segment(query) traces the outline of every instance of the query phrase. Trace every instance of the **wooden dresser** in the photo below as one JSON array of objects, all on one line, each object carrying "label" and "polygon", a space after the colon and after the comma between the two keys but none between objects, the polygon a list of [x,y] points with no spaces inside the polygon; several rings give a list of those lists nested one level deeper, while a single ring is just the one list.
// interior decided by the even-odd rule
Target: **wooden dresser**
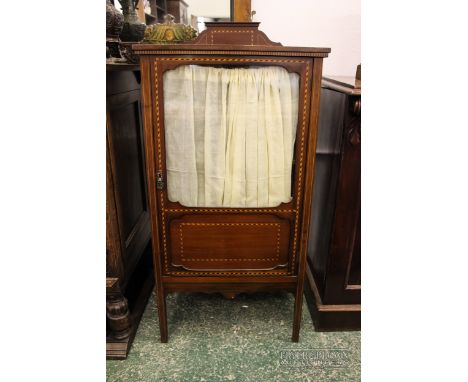
[{"label": "wooden dresser", "polygon": [[352,77],[323,77],[322,84],[318,139],[316,158],[316,173],[314,185],[312,208],[312,222],[310,235],[307,268],[306,296],[316,330],[329,330],[360,329],[360,305],[361,275],[360,222],[361,140],[360,136],[361,122],[360,116],[361,108],[361,96],[360,81]]},{"label": "wooden dresser", "polygon": [[108,64],[106,83],[107,90],[106,105],[106,250],[107,299],[106,303],[107,321],[107,357],[119,359],[126,357],[136,332],[141,315],[154,284],[150,239],[150,221],[146,193],[146,181],[140,99],[140,71],[138,65]]},{"label": "wooden dresser", "polygon": [[[220,292],[232,299],[239,292],[286,290],[295,294],[292,340],[298,342],[302,308],[304,280],[308,242],[322,67],[323,59],[328,56],[330,48],[311,48],[287,47],[271,41],[258,28],[259,23],[236,22],[232,23],[206,23],[207,28],[195,40],[177,45],[138,44],[132,47],[140,57],[147,166],[148,192],[151,216],[153,249],[161,341],[168,342],[166,296],[170,292]],[[237,185],[251,182],[241,174],[256,160],[259,173],[265,170],[265,154],[268,158],[267,170],[284,165],[284,172],[268,173],[268,183],[261,177],[252,189],[268,188],[269,197],[261,201],[265,194],[259,192],[254,202],[243,199],[229,205],[231,180],[227,175],[235,168],[233,178]],[[229,164],[208,180],[225,190],[219,201],[194,205],[183,204],[170,194],[177,184],[182,187],[179,197],[205,195],[220,191],[215,187],[208,192],[206,175],[213,168],[199,168],[200,161],[209,160],[214,156]],[[240,138],[236,150],[245,152],[249,159],[240,167],[229,161],[233,153],[228,149]],[[205,155],[202,147],[180,150],[179,146],[190,140],[205,139]],[[282,109],[283,127],[292,125],[294,133],[272,132],[272,126],[282,126],[276,111]],[[223,130],[227,126],[227,140],[214,150],[211,144]],[[181,162],[196,152],[196,161],[191,168],[182,168]],[[193,109],[201,97],[213,97],[203,110]],[[204,177],[205,190],[192,190],[188,185]],[[223,111],[215,114],[205,111],[215,104],[225,102],[226,96],[230,103],[219,106]],[[204,131],[183,129],[210,119]],[[275,193],[289,192],[282,202],[269,204],[274,198]],[[261,135],[258,141],[259,150],[249,148],[249,142]],[[285,188],[271,187],[279,178],[284,179]],[[189,99],[189,103],[173,104],[180,97]],[[170,177],[176,174],[182,180],[178,183]],[[180,85],[182,90],[171,92],[171,88]],[[231,91],[242,95],[230,98]],[[178,131],[168,127],[178,123]],[[178,154],[174,159],[170,155],[175,149]],[[281,101],[288,97],[298,102]],[[174,148],[167,145],[166,140],[173,142]],[[218,79],[206,81],[207,75]],[[238,118],[244,119],[245,123],[238,123]],[[281,151],[275,151],[274,147],[281,147]],[[252,134],[245,142],[245,135]],[[257,80],[257,88],[251,84]],[[212,96],[218,90],[219,97]]]}]

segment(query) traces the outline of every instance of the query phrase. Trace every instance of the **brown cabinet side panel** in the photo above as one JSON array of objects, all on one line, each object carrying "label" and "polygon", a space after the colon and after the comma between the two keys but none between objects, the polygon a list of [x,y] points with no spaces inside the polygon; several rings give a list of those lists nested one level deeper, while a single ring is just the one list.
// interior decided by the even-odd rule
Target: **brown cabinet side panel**
[{"label": "brown cabinet side panel", "polygon": [[334,223],[328,261],[323,302],[329,304],[343,303],[348,304],[360,304],[360,284],[349,285],[350,270],[352,265],[353,277],[356,281],[359,276],[355,273],[359,273],[360,261],[356,263],[360,258],[360,204],[361,200],[360,189],[361,172],[360,167],[361,162],[360,133],[360,97],[348,96],[347,109],[342,144],[342,152],[334,218]]},{"label": "brown cabinet side panel", "polygon": [[110,110],[110,116],[112,128],[110,132],[112,135],[114,168],[117,181],[117,191],[120,201],[122,222],[121,227],[124,237],[127,238],[143,212],[147,211],[143,170],[143,155],[140,144],[141,140],[139,128],[139,114],[138,99],[134,101],[121,105]]},{"label": "brown cabinet side panel", "polygon": [[348,272],[348,276],[347,287],[352,286],[360,286],[361,282],[361,219],[359,215],[359,219],[357,225],[357,231],[356,231],[354,247],[351,256],[350,263]]},{"label": "brown cabinet side panel", "polygon": [[318,289],[323,293],[327,261],[329,252],[333,223],[340,158],[340,146],[344,120],[346,98],[344,94],[332,90],[322,88],[319,121],[316,157],[312,207],[312,222],[310,228],[308,257],[309,263],[314,274]]},{"label": "brown cabinet side panel", "polygon": [[143,140],[141,123],[139,76],[136,72],[124,71],[122,72],[108,72],[107,83],[107,129],[109,169],[112,177],[112,188],[111,192],[115,201],[115,213],[121,244],[121,260],[125,269],[124,276],[121,280],[123,287],[130,277],[144,250],[150,239],[149,213],[146,196],[145,161],[143,147]]}]

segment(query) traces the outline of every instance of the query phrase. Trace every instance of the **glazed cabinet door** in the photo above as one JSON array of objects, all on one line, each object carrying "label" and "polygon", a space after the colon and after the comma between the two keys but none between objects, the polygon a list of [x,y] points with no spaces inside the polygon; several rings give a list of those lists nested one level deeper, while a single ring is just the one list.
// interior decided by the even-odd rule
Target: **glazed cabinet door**
[{"label": "glazed cabinet door", "polygon": [[276,58],[197,57],[170,56],[149,59],[153,97],[153,130],[155,194],[163,274],[180,276],[239,275],[269,274],[276,275],[295,275],[297,270],[301,208],[304,185],[306,140],[308,133],[309,110],[312,60]]}]

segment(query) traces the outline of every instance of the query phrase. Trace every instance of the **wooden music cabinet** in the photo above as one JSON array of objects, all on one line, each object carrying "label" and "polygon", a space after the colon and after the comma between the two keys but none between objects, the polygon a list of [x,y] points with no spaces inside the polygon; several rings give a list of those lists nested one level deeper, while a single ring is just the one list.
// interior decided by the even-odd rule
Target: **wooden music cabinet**
[{"label": "wooden music cabinet", "polygon": [[194,40],[181,44],[137,44],[132,47],[140,57],[149,203],[151,219],[154,263],[161,342],[167,342],[166,294],[173,292],[219,292],[230,298],[241,292],[286,290],[295,294],[292,340],[298,342],[302,307],[305,269],[307,256],[321,79],[323,58],[328,56],[329,48],[286,47],[269,40],[254,21],[227,23],[206,23],[207,28]]}]

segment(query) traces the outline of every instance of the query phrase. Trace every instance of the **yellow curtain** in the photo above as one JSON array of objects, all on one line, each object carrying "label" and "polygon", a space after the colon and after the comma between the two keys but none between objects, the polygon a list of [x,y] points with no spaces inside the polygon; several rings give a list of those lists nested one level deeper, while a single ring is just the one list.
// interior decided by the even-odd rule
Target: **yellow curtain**
[{"label": "yellow curtain", "polygon": [[172,201],[179,201],[183,206],[198,207],[273,207],[291,200],[291,177],[293,153],[298,113],[299,76],[280,67],[223,68],[191,65],[185,65],[164,73],[164,111],[168,197]]}]

